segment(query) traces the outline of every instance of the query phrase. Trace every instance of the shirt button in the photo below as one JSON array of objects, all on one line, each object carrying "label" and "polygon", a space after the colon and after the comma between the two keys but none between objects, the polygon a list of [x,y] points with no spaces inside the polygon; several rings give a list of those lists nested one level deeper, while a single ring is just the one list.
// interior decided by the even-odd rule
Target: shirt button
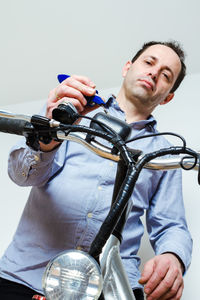
[{"label": "shirt button", "polygon": [[102,190],[102,187],[100,186],[98,186],[98,190]]},{"label": "shirt button", "polygon": [[82,250],[82,247],[81,246],[77,246],[76,249],[77,250]]},{"label": "shirt button", "polygon": [[36,155],[34,155],[34,159],[36,162],[39,161],[39,157]]},{"label": "shirt button", "polygon": [[113,162],[109,162],[109,164],[112,168],[113,165]]},{"label": "shirt button", "polygon": [[22,172],[22,176],[24,176],[25,178],[26,174],[25,172],[24,172]]},{"label": "shirt button", "polygon": [[92,218],[92,213],[91,212],[87,214],[88,219],[89,218]]}]

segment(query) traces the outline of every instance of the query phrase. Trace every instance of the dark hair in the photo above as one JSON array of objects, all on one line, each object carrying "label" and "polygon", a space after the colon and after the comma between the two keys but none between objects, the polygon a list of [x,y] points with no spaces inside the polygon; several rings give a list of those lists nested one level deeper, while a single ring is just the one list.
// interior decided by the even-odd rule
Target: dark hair
[{"label": "dark hair", "polygon": [[142,47],[131,60],[132,63],[137,60],[138,57],[148,48],[154,45],[156,45],[158,44],[166,46],[172,49],[178,56],[180,60],[181,64],[181,70],[174,85],[171,90],[172,93],[177,89],[184,78],[186,74],[186,67],[184,62],[185,60],[185,55],[184,51],[178,42],[176,41],[163,42],[157,41],[151,41],[149,42],[144,44]]}]

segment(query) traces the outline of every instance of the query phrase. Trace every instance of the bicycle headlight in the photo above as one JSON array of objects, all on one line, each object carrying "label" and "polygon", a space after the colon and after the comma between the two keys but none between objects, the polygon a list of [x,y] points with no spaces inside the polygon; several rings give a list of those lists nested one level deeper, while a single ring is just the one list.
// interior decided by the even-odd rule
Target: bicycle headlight
[{"label": "bicycle headlight", "polygon": [[99,265],[98,264],[93,257],[86,253],[78,250],[70,250],[62,253],[57,256],[52,260],[48,264],[45,270],[42,281],[43,289],[47,300],[82,300],[80,299],[89,300],[98,299],[101,293],[102,289],[102,277]]}]

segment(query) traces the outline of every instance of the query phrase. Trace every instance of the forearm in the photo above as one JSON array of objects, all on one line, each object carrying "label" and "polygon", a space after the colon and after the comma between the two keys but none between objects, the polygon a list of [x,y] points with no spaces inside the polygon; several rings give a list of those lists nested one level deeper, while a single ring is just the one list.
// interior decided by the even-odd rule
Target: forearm
[{"label": "forearm", "polygon": [[151,201],[151,205],[147,212],[147,225],[151,244],[157,256],[165,252],[171,252],[176,254],[180,258],[183,263],[186,271],[189,266],[191,261],[192,245],[192,239],[190,234],[188,230],[187,223],[185,217],[185,213],[183,200],[182,196],[181,173],[180,171],[168,171],[163,173],[162,179],[156,193]]}]

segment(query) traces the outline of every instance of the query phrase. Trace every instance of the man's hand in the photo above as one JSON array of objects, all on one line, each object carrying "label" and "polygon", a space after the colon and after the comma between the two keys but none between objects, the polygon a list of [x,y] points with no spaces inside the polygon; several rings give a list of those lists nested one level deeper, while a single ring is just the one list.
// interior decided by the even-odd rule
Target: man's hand
[{"label": "man's hand", "polygon": [[47,103],[46,117],[51,118],[52,118],[52,110],[55,108],[64,101],[69,102],[71,102],[76,108],[79,113],[84,114],[88,112],[88,108],[85,107],[87,103],[87,102],[84,96],[91,96],[95,95],[96,90],[95,89],[95,84],[88,78],[84,76],[73,75],[71,76],[65,80],[54,89],[50,91]]},{"label": "man's hand", "polygon": [[[52,119],[52,112],[54,108],[55,108],[64,101],[72,103],[76,108],[79,113],[84,115],[90,111],[96,109],[98,105],[91,107],[86,107],[87,102],[84,96],[93,96],[96,92],[95,88],[95,84],[88,78],[84,76],[72,75],[64,81],[51,91],[50,91],[47,103],[46,117]],[[61,143],[54,141],[50,141],[52,142],[46,145],[40,142],[40,149],[46,152],[51,151]]]},{"label": "man's hand", "polygon": [[145,284],[144,292],[145,292],[147,296],[147,300],[179,300],[181,297],[184,285],[183,281],[182,272],[183,268],[181,263],[175,255],[171,253],[166,253],[161,255],[156,256],[145,264],[143,272],[141,277],[139,281],[140,284]]}]

